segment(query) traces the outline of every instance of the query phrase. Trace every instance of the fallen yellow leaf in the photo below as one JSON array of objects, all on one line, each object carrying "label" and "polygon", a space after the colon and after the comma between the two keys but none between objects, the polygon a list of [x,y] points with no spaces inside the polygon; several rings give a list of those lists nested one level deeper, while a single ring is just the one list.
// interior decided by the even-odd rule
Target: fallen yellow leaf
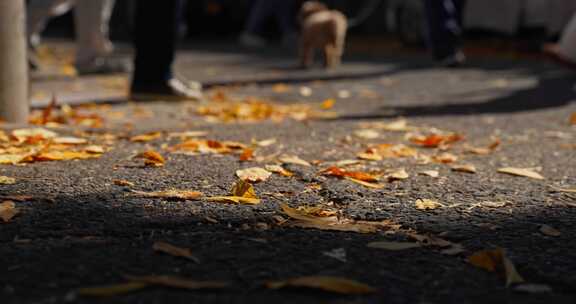
[{"label": "fallen yellow leaf", "polygon": [[235,182],[235,183],[232,187],[231,191],[231,195],[234,196],[249,198],[258,198],[255,192],[255,190],[252,184],[243,180],[239,180]]},{"label": "fallen yellow leaf", "polygon": [[140,153],[135,157],[139,158],[143,158],[146,166],[159,167],[163,166],[165,162],[165,161],[164,157],[157,152],[152,150],[151,150]]},{"label": "fallen yellow leaf", "polygon": [[4,223],[8,223],[10,221],[19,213],[18,209],[16,209],[15,204],[13,201],[5,201],[2,203],[0,203],[0,218]]},{"label": "fallen yellow leaf", "polygon": [[153,250],[171,255],[177,257],[182,257],[190,260],[195,262],[196,263],[200,263],[199,259],[197,257],[193,256],[190,249],[186,248],[181,248],[170,244],[165,242],[163,242],[157,241],[159,242],[154,242],[153,246]]},{"label": "fallen yellow leaf", "polygon": [[261,200],[257,198],[252,198],[236,196],[212,196],[214,197],[209,197],[205,198],[205,200],[210,201],[228,203],[245,204],[254,205],[258,204],[262,201]]},{"label": "fallen yellow leaf", "polygon": [[121,186],[125,186],[130,187],[134,186],[134,183],[131,182],[126,180],[121,180],[117,179],[112,182],[116,185]]},{"label": "fallen yellow leaf", "polygon": [[570,119],[569,121],[570,125],[576,125],[576,112],[575,112],[571,114]]},{"label": "fallen yellow leaf", "polygon": [[322,102],[321,107],[322,109],[327,110],[333,108],[336,102],[336,100],[332,98],[328,99],[326,99]]},{"label": "fallen yellow leaf", "polygon": [[59,144],[74,145],[78,145],[85,144],[88,142],[87,140],[83,138],[69,137],[57,137],[52,140],[53,143]]},{"label": "fallen yellow leaf", "polygon": [[155,285],[175,288],[191,290],[206,289],[222,289],[228,287],[229,283],[217,281],[197,281],[179,277],[166,275],[156,276],[132,276],[128,275],[125,279],[138,283],[142,283],[148,285]]},{"label": "fallen yellow leaf", "polygon": [[455,165],[451,166],[451,168],[453,171],[469,173],[475,173],[477,172],[476,167],[470,164],[458,164],[460,165]]},{"label": "fallen yellow leaf", "polygon": [[362,129],[360,130],[356,130],[354,133],[354,135],[360,138],[365,139],[375,139],[379,137],[380,135],[376,130],[370,129]]},{"label": "fallen yellow leaf", "polygon": [[294,175],[295,174],[283,168],[282,166],[278,165],[267,165],[266,164],[265,169],[271,172],[280,174],[281,175],[286,177],[290,177]]},{"label": "fallen yellow leaf", "polygon": [[130,141],[135,142],[148,142],[159,138],[162,136],[162,132],[157,132],[159,131],[155,132],[151,132],[134,136],[130,138]]},{"label": "fallen yellow leaf", "polygon": [[272,173],[262,168],[256,167],[252,167],[250,168],[249,168],[238,170],[236,172],[237,177],[244,181],[255,183],[258,182],[266,181],[272,174]]},{"label": "fallen yellow leaf", "polygon": [[369,294],[377,292],[376,289],[366,284],[356,281],[344,278],[328,276],[305,276],[281,281],[267,282],[265,287],[272,289],[278,289],[287,287],[319,289],[330,292],[342,294]]},{"label": "fallen yellow leaf", "polygon": [[416,209],[421,210],[433,210],[443,206],[443,205],[438,202],[434,200],[428,199],[418,199],[417,201],[416,199],[415,205]]},{"label": "fallen yellow leaf", "polygon": [[419,172],[419,174],[424,175],[435,178],[439,177],[439,172],[435,170],[427,170]]},{"label": "fallen yellow leaf", "polygon": [[376,189],[381,189],[385,187],[385,185],[377,183],[368,182],[350,177],[347,177],[346,175],[345,179],[350,181],[361,185],[369,188]]},{"label": "fallen yellow leaf", "polygon": [[203,194],[197,191],[183,190],[178,190],[173,189],[169,190],[150,192],[145,192],[133,190],[131,191],[136,195],[145,197],[156,198],[160,198],[178,200],[194,200],[200,198]]},{"label": "fallen yellow leaf", "polygon": [[506,279],[506,286],[508,287],[512,284],[525,282],[524,280],[517,271],[512,263],[507,256],[503,248],[498,248],[493,250],[485,250],[477,252],[468,257],[468,262],[477,267],[492,272],[496,272],[502,274]]},{"label": "fallen yellow leaf", "polygon": [[518,176],[527,177],[535,179],[544,179],[544,177],[538,173],[529,169],[520,168],[506,167],[505,168],[501,168],[497,170],[497,172],[512,175]]},{"label": "fallen yellow leaf", "polygon": [[390,182],[395,181],[408,179],[409,177],[409,175],[404,168],[396,170],[395,170],[391,172],[386,175],[386,179]]},{"label": "fallen yellow leaf", "polygon": [[285,164],[293,164],[305,166],[310,167],[311,165],[310,163],[302,159],[297,156],[284,155],[279,158],[279,161]]},{"label": "fallen yellow leaf", "polygon": [[0,176],[0,184],[7,185],[15,184],[16,183],[16,179],[11,177],[4,176]]}]

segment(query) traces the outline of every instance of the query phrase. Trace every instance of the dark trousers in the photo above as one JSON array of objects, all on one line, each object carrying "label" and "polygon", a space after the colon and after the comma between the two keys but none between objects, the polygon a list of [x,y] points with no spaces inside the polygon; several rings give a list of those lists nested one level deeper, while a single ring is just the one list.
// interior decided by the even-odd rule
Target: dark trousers
[{"label": "dark trousers", "polygon": [[172,77],[172,64],[174,60],[178,35],[178,28],[182,4],[182,0],[136,0],[135,33],[135,37],[134,41],[135,47],[134,70],[132,84],[133,88],[165,85],[168,80]]},{"label": "dark trousers", "polygon": [[293,0],[256,0],[253,5],[247,22],[246,31],[250,33],[259,35],[263,34],[263,29],[267,20],[271,17],[274,17],[278,24],[283,34],[287,34],[295,31],[295,21],[294,10],[296,6],[296,2]]},{"label": "dark trousers", "polygon": [[464,0],[424,0],[425,4],[428,29],[428,42],[434,57],[439,60],[444,59],[456,53],[460,49],[462,31],[461,24],[462,11],[464,4]]}]

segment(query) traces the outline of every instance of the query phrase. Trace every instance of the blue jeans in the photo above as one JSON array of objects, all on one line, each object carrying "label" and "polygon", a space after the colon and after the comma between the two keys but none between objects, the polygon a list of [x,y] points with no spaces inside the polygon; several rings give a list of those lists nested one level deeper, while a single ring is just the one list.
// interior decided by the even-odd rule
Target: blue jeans
[{"label": "blue jeans", "polygon": [[436,60],[441,60],[451,56],[458,52],[460,48],[462,31],[461,22],[461,18],[464,0],[424,0],[425,4],[428,29],[428,43],[433,55]]}]

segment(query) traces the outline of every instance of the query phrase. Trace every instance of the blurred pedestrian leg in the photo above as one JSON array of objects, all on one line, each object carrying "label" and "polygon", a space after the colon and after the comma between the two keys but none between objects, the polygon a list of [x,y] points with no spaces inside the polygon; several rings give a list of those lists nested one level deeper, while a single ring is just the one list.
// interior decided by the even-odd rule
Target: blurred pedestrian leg
[{"label": "blurred pedestrian leg", "polygon": [[559,42],[556,44],[549,44],[544,46],[544,53],[552,59],[558,63],[565,66],[576,70],[576,13],[570,21],[562,33]]},{"label": "blurred pedestrian leg", "polygon": [[109,39],[108,26],[115,0],[30,0],[28,6],[28,40],[32,49],[40,43],[40,35],[50,18],[66,13],[75,4],[75,20],[76,40],[77,44],[75,65],[79,74],[112,73],[125,72],[129,69],[125,62],[110,57],[113,51],[113,46]]},{"label": "blurred pedestrian leg", "polygon": [[183,100],[200,99],[202,96],[199,84],[182,82],[173,76],[173,62],[175,57],[181,13],[182,0],[167,0],[157,1],[141,0],[136,2],[135,56],[134,61],[134,71],[131,88],[131,99],[135,101],[174,100]]},{"label": "blurred pedestrian leg", "polygon": [[462,35],[461,18],[464,0],[424,0],[425,4],[428,29],[428,43],[435,60],[444,66],[451,67],[460,65],[464,63],[465,59],[464,55],[461,50],[461,37]]},{"label": "blurred pedestrian leg", "polygon": [[239,41],[243,46],[250,47],[263,47],[266,45],[266,41],[263,37],[264,33],[264,27],[269,18],[274,18],[278,25],[282,34],[282,38],[284,43],[296,42],[295,35],[295,6],[296,2],[292,0],[256,0],[253,5],[243,33],[239,36]]}]

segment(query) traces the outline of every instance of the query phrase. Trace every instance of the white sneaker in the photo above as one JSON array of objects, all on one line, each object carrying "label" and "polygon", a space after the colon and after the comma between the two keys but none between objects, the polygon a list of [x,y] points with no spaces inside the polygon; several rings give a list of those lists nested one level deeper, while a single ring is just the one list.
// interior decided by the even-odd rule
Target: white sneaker
[{"label": "white sneaker", "polygon": [[267,45],[266,40],[257,35],[251,34],[247,32],[245,32],[240,35],[238,40],[241,45],[248,48],[262,48],[266,46]]}]

